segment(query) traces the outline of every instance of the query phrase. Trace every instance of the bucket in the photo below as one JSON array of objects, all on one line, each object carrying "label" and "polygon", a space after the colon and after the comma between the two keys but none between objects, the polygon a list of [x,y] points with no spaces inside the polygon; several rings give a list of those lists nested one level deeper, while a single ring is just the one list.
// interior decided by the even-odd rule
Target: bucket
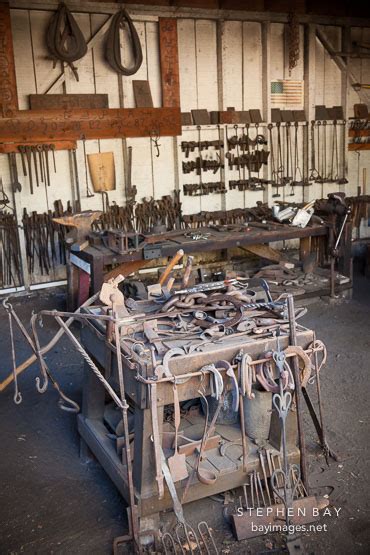
[{"label": "bucket", "polygon": [[267,440],[269,436],[272,407],[272,392],[264,391],[253,389],[254,399],[249,399],[245,396],[243,400],[244,406],[245,427],[248,437],[259,442]]}]

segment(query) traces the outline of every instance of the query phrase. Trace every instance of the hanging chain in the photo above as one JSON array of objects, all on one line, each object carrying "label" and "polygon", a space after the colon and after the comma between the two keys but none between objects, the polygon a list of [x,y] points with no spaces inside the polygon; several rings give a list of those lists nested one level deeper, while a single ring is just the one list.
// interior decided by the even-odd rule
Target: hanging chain
[{"label": "hanging chain", "polygon": [[289,76],[291,71],[296,67],[300,56],[300,37],[299,24],[297,16],[295,13],[291,12],[288,17],[288,42],[289,64]]}]

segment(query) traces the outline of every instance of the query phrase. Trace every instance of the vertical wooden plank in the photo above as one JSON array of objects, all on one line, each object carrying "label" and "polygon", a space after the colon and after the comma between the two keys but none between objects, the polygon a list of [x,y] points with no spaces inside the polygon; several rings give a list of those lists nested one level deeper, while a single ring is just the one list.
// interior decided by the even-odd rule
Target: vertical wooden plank
[{"label": "vertical wooden plank", "polygon": [[178,39],[179,59],[180,81],[180,93],[181,109],[183,112],[198,108],[197,89],[197,85],[196,81],[197,77],[196,66],[195,39],[195,24],[194,20],[188,19],[181,19],[178,23]]},{"label": "vertical wooden plank", "polygon": [[0,74],[1,78],[0,83],[0,116],[10,116],[12,112],[18,110],[18,103],[17,88],[15,68],[13,43],[11,22],[9,4],[5,2],[0,2]]},{"label": "vertical wooden plank", "polygon": [[[105,60],[104,47],[104,42],[105,38],[103,37],[92,49],[94,75],[94,92],[108,94],[109,102],[109,108],[120,108],[118,85],[118,76]],[[99,28],[103,25],[107,18],[107,15],[93,14],[91,16],[91,30],[92,34],[95,34]]]},{"label": "vertical wooden plank", "polygon": [[[79,61],[78,68],[79,81],[76,80],[69,66],[65,67],[65,89],[67,93],[83,93],[90,94],[95,92],[94,67],[93,51],[91,50]],[[91,197],[87,197],[87,185],[93,194],[93,189],[88,169],[86,173],[87,160],[85,159],[82,141],[78,141],[76,154],[77,158],[77,165],[81,191],[81,210],[87,210],[102,209],[101,194],[96,194]],[[92,23],[90,14],[80,14],[73,14],[86,40],[92,35]],[[99,141],[95,140],[90,140],[85,142],[86,154],[95,153],[99,152],[100,146]]]},{"label": "vertical wooden plank", "polygon": [[[262,84],[262,108],[263,120],[267,122],[271,121],[271,58],[272,54],[271,47],[271,24],[267,22],[262,24],[261,33],[261,48],[262,58],[261,77],[260,81]],[[265,191],[262,194],[264,202],[269,202],[273,194],[272,187],[266,187]],[[265,179],[269,179],[268,166],[264,166],[262,171]],[[270,146],[270,152],[271,150],[271,144]],[[271,166],[271,161],[269,165]]]},{"label": "vertical wooden plank", "polygon": [[325,82],[324,59],[325,57],[324,48],[319,40],[316,37],[316,51],[315,58],[316,62],[315,81],[316,86],[315,91],[315,105],[320,105],[324,104],[324,92]]},{"label": "vertical wooden plank", "polygon": [[28,109],[28,95],[36,92],[32,53],[31,40],[29,25],[29,16],[27,10],[11,10],[11,19],[13,39],[13,44],[15,60],[15,65],[17,85],[19,109]]},{"label": "vertical wooden plank", "polygon": [[196,36],[196,56],[198,103],[198,108],[207,108],[209,111],[218,109],[218,92],[217,69],[217,51],[216,40],[217,36],[216,27],[216,23],[212,21],[200,20],[196,22],[195,30]]},{"label": "vertical wooden plank", "polygon": [[[33,62],[36,84],[36,93],[42,94],[59,75],[62,69],[62,62],[57,62],[54,67],[53,61],[46,48],[45,37],[47,27],[51,17],[51,12],[30,10],[29,15],[32,44]],[[61,84],[52,91],[55,93],[63,93],[63,85]]]},{"label": "vertical wooden plank", "polygon": [[[324,100],[323,104],[330,107],[334,105],[341,105],[341,72],[325,48],[324,65]],[[341,47],[341,29],[338,27],[327,26],[325,29],[326,36],[337,51],[339,51]]]},{"label": "vertical wooden plank", "polygon": [[[121,76],[123,87],[123,103],[125,108],[131,108],[136,107],[133,91],[132,80],[148,80],[147,63],[147,55],[145,35],[145,23],[142,21],[134,21],[135,26],[140,40],[143,56],[143,61],[138,71],[133,76]],[[126,25],[123,31],[121,28],[121,57],[123,65],[128,66],[132,65],[133,61],[132,56],[132,51],[126,46],[131,43],[130,38]]]},{"label": "vertical wooden plank", "polygon": [[136,198],[137,202],[141,202],[143,198],[148,198],[153,196],[153,179],[152,158],[150,140],[149,138],[139,138],[131,139],[127,139],[127,145],[133,147],[132,154],[132,184],[137,186],[137,196]]},{"label": "vertical wooden plank", "polygon": [[[316,73],[316,26],[312,24],[306,24],[304,32],[304,108],[308,122],[311,122],[315,118]],[[307,157],[308,155],[308,175],[310,174],[311,166],[311,149],[312,147],[310,137],[311,126],[309,125],[308,130],[309,136]],[[305,187],[305,198],[301,200],[308,202],[314,198],[313,194],[314,185],[310,185],[309,187]]]},{"label": "vertical wooden plank", "polygon": [[172,195],[175,188],[175,166],[173,144],[173,137],[161,137],[159,143],[160,143],[159,150],[159,156],[156,155],[156,149],[152,148],[153,180],[153,198],[158,199],[165,195]]},{"label": "vertical wooden plank", "polygon": [[271,36],[270,40],[271,46],[270,46],[272,55],[271,56],[270,80],[280,79],[284,78],[285,63],[284,42],[284,24],[276,23],[271,23]]},{"label": "vertical wooden plank", "polygon": [[[262,40],[261,24],[254,22],[243,22],[243,108],[246,110],[251,109],[263,109],[262,103],[263,93],[266,89],[262,82],[262,69],[263,65]],[[267,85],[268,91],[269,86]]]},{"label": "vertical wooden plank", "polygon": [[161,65],[160,67],[159,41],[158,43],[159,28],[157,22],[145,22],[147,57],[147,68],[148,78],[150,85],[153,102],[153,107],[162,107]]},{"label": "vertical wooden plank", "polygon": [[[106,93],[109,97],[109,108],[119,107],[120,103],[118,85],[118,76],[107,63],[104,57],[104,42],[98,42],[92,51],[93,59],[94,81],[94,93]],[[124,174],[122,148],[122,141],[118,139],[99,140],[100,152],[113,152],[114,158],[116,181],[116,186],[115,190],[108,193],[109,203],[115,202],[121,206],[124,202]],[[91,31],[93,34],[99,29],[106,19],[106,15],[92,14],[91,19]],[[95,200],[100,208],[102,204],[101,195],[97,194]]]},{"label": "vertical wooden plank", "polygon": [[316,27],[312,23],[305,26],[304,49],[304,107],[307,120],[310,121],[314,120],[315,110],[316,73]]},{"label": "vertical wooden plank", "polygon": [[[93,64],[92,51],[88,51],[86,55],[81,59],[79,60],[78,67],[78,71],[79,81],[76,80],[74,74],[69,66],[65,66],[66,78],[66,92],[71,93],[94,93],[94,81]],[[84,36],[86,41],[88,41],[91,34],[91,30],[90,15],[85,13],[74,13],[73,15],[80,29]]]},{"label": "vertical wooden plank", "polygon": [[225,21],[224,26],[224,31],[222,37],[223,42],[222,47],[222,57],[224,85],[224,110],[228,107],[235,107],[236,110],[243,110],[243,77],[242,48],[242,22],[236,21]]},{"label": "vertical wooden plank", "polygon": [[177,20],[174,18],[159,18],[159,34],[160,56],[162,91],[162,101],[164,107],[180,107],[179,67],[178,54]]}]

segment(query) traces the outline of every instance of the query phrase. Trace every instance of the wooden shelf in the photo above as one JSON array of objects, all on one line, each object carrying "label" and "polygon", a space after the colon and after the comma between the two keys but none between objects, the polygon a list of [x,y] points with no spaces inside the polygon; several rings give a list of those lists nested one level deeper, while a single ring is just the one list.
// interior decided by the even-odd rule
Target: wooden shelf
[{"label": "wooden shelf", "polygon": [[370,150],[370,143],[352,143],[348,145],[348,150],[351,151]]},{"label": "wooden shelf", "polygon": [[348,136],[351,137],[370,136],[370,129],[364,129],[358,130],[354,129],[350,129],[348,132]]},{"label": "wooden shelf", "polygon": [[19,142],[5,143],[0,143],[0,153],[19,153],[18,145],[27,146],[34,146],[38,144],[53,144],[56,150],[74,150],[78,147],[76,141],[59,141],[53,142],[49,141],[45,141],[33,142],[23,142],[17,141]]}]

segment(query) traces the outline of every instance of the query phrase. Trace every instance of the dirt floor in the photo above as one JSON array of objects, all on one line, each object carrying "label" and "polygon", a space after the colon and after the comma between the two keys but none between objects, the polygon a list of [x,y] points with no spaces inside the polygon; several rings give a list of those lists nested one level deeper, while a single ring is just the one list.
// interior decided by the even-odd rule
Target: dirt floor
[{"label": "dirt floor", "polygon": [[[13,386],[0,396],[0,423],[1,451],[0,461],[1,521],[0,554],[37,553],[111,554],[113,538],[123,533],[126,521],[123,503],[115,488],[98,464],[83,465],[79,458],[79,440],[76,427],[76,415],[62,412],[57,405],[58,394],[51,388],[43,396],[36,391],[35,380],[38,369],[34,366],[20,377],[19,384],[24,401],[18,406],[13,403]],[[370,488],[367,473],[370,461],[369,357],[370,351],[370,282],[359,275],[356,280],[353,300],[329,303],[322,300],[310,305],[302,323],[316,330],[317,336],[327,344],[329,354],[328,363],[322,374],[322,386],[329,443],[341,458],[327,466],[318,446],[314,429],[307,414],[305,420],[309,453],[310,485],[313,493],[330,493],[332,515],[321,519],[321,524],[327,523],[327,531],[307,534],[303,540],[308,554],[364,554],[370,552]],[[271,535],[251,541],[236,543],[222,515],[223,505],[219,501],[206,500],[186,506],[187,518],[194,523],[205,518],[215,531],[220,553],[275,553],[282,539]],[[79,358],[64,338],[48,356],[48,362],[68,395],[80,402],[82,366]],[[24,322],[28,321],[33,309],[64,307],[64,297],[62,292],[14,298],[14,305]],[[11,366],[7,314],[0,308],[1,335],[0,340],[1,363],[0,380],[4,379]],[[17,332],[16,339],[18,362],[30,354]],[[54,331],[46,321],[42,333],[44,340]],[[334,508],[341,509],[338,517],[334,516]]]}]

